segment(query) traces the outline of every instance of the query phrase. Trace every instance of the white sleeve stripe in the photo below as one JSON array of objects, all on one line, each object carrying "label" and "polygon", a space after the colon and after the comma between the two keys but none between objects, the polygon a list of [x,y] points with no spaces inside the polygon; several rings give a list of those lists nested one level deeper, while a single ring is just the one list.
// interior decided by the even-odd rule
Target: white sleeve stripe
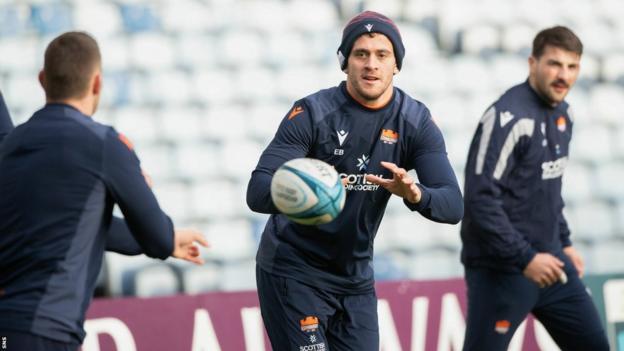
[{"label": "white sleeve stripe", "polygon": [[508,159],[516,145],[522,136],[527,136],[531,137],[533,135],[535,123],[533,119],[527,118],[523,118],[518,120],[512,128],[506,139],[502,148],[494,170],[493,177],[498,180],[501,178],[506,168]]},{"label": "white sleeve stripe", "polygon": [[478,175],[482,173],[483,169],[484,162],[487,151],[488,146],[491,136],[495,122],[496,111],[494,106],[486,111],[481,120],[482,125],[482,131],[478,150],[477,154],[476,163],[475,173]]}]

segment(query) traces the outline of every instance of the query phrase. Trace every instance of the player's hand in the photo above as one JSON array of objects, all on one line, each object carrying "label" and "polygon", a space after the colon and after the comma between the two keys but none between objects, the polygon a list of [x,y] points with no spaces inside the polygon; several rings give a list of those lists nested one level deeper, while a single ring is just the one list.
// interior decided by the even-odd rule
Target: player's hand
[{"label": "player's hand", "polygon": [[204,263],[204,259],[201,259],[198,244],[205,247],[209,247],[209,244],[201,233],[195,230],[189,229],[179,229],[175,231],[175,238],[174,249],[172,256],[176,258],[185,260],[199,265]]},{"label": "player's hand", "polygon": [[564,263],[556,257],[548,253],[537,253],[534,257],[523,271],[524,276],[537,284],[541,288],[549,286],[559,281],[564,273],[562,269],[564,267]]},{"label": "player's hand", "polygon": [[393,173],[393,179],[386,179],[373,175],[366,175],[366,180],[370,182],[381,186],[390,192],[403,198],[412,203],[418,203],[421,199],[421,192],[414,180],[410,177],[405,169],[399,167],[393,163],[382,161],[381,165],[389,170]]},{"label": "player's hand", "polygon": [[574,247],[570,246],[563,248],[563,251],[570,259],[572,263],[578,272],[580,278],[581,276],[582,279],[584,272],[584,261],[580,254]]}]

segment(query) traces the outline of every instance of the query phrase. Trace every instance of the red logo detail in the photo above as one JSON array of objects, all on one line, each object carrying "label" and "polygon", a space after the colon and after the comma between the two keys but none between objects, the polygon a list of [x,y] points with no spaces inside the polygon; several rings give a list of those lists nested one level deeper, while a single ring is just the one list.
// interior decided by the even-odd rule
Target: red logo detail
[{"label": "red logo detail", "polygon": [[314,316],[308,316],[304,319],[300,320],[300,326],[302,331],[313,332],[317,330],[318,328],[318,318]]},{"label": "red logo detail", "polygon": [[566,129],[566,120],[564,116],[559,116],[556,122],[557,127],[559,131],[564,132]]},{"label": "red logo detail", "polygon": [[511,325],[511,323],[507,320],[500,320],[495,322],[495,331],[500,334],[505,334],[508,332]]},{"label": "red logo detail", "polygon": [[399,137],[398,133],[389,129],[382,129],[380,140],[388,144],[393,144],[397,142]]},{"label": "red logo detail", "polygon": [[134,147],[131,141],[124,135],[120,133],[118,133],[118,137],[120,141],[126,145],[131,151],[132,149],[133,151]]},{"label": "red logo detail", "polygon": [[288,118],[290,120],[292,119],[301,113],[305,111],[304,110],[301,106],[295,106],[289,115]]}]

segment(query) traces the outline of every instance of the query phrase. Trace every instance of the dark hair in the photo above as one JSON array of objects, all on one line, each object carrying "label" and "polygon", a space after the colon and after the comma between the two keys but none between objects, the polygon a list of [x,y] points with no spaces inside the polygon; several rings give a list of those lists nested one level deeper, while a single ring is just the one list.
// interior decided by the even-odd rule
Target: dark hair
[{"label": "dark hair", "polygon": [[583,49],[583,45],[579,38],[568,28],[563,26],[556,26],[554,27],[545,29],[539,32],[534,39],[533,43],[532,54],[533,57],[538,58],[543,54],[546,46],[552,46],[582,55]]},{"label": "dark hair", "polygon": [[73,98],[79,98],[84,96],[88,89],[91,76],[95,69],[99,67],[101,63],[101,58],[99,48],[95,39],[86,33],[82,32],[67,32],[55,38],[46,48],[44,60],[45,92],[47,98],[55,100]]}]

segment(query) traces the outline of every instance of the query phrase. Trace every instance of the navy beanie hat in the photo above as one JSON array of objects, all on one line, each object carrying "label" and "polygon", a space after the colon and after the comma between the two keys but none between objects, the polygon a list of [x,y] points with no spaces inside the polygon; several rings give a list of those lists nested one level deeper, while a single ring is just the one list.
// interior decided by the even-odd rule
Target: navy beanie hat
[{"label": "navy beanie hat", "polygon": [[384,34],[392,42],[397,66],[400,71],[402,62],[405,55],[405,51],[399,30],[392,20],[379,13],[371,11],[365,11],[352,18],[343,30],[342,40],[337,52],[339,62],[342,70],[346,68],[348,58],[354,43],[362,34],[374,32]]}]

